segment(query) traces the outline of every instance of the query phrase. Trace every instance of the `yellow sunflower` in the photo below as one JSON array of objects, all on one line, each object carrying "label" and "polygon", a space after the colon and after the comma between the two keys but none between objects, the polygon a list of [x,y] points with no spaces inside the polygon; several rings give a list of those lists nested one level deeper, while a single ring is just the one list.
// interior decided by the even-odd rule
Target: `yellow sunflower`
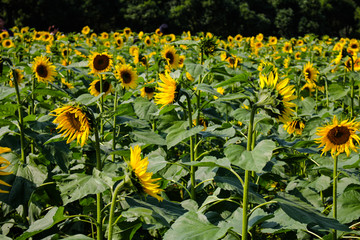
[{"label": "yellow sunflower", "polygon": [[110,71],[110,70],[112,66],[112,56],[105,52],[101,53],[93,52],[89,57],[89,62],[88,66],[91,68],[91,72],[90,73],[98,74],[98,73]]},{"label": "yellow sunflower", "polygon": [[357,152],[357,146],[354,145],[354,140],[359,144],[360,137],[356,135],[356,131],[359,131],[360,123],[352,121],[346,120],[339,122],[336,116],[334,115],[332,123],[329,123],[323,127],[319,127],[316,134],[321,137],[314,140],[321,145],[319,147],[325,146],[322,150],[322,154],[327,153],[325,152],[330,151],[332,156],[337,156],[344,151],[348,157],[350,154],[350,150]]},{"label": "yellow sunflower", "polygon": [[173,103],[175,99],[176,95],[177,85],[175,80],[171,77],[167,71],[166,70],[165,74],[159,74],[160,80],[163,82],[158,83],[159,87],[155,88],[160,92],[155,93],[155,99],[156,104],[164,105],[160,108],[162,108],[166,105]]},{"label": "yellow sunflower", "polygon": [[319,73],[317,69],[313,67],[313,63],[312,65],[309,61],[304,67],[303,71],[305,78],[305,80],[311,83],[315,83],[317,81],[317,77],[318,73]]},{"label": "yellow sunflower", "polygon": [[148,36],[146,36],[144,40],[145,45],[148,47],[150,47],[152,44],[151,38]]},{"label": "yellow sunflower", "polygon": [[12,40],[10,39],[6,39],[2,41],[2,46],[6,48],[11,48],[15,46]]},{"label": "yellow sunflower", "polygon": [[[10,164],[10,162],[4,158],[0,156],[0,176],[3,176],[12,174],[12,172],[7,172],[1,171],[7,168]],[[4,147],[0,147],[0,154],[10,152],[11,150],[10,148]],[[0,185],[2,185],[10,187],[12,186],[2,180],[0,180]],[[0,193],[9,193],[9,191],[1,190],[0,188]]]},{"label": "yellow sunflower", "polygon": [[155,91],[155,87],[150,83],[153,83],[153,80],[151,81],[147,84],[145,84],[143,88],[141,90],[141,96],[150,100],[154,95]]},{"label": "yellow sunflower", "polygon": [[153,173],[149,172],[147,172],[147,168],[149,163],[148,158],[141,159],[141,148],[137,145],[133,148],[132,146],[130,149],[131,154],[130,157],[130,163],[132,175],[132,177],[135,181],[135,185],[139,190],[139,188],[144,192],[160,201],[164,199],[159,195],[163,190],[159,188],[161,184],[157,183],[156,182],[161,179],[160,178],[152,179]]},{"label": "yellow sunflower", "polygon": [[172,68],[176,69],[178,67],[179,61],[179,56],[176,52],[176,50],[174,46],[169,45],[165,45],[161,53],[162,57],[166,59],[168,65]]},{"label": "yellow sunflower", "polygon": [[291,53],[292,53],[292,44],[289,42],[285,42],[282,50],[284,51],[282,52]]},{"label": "yellow sunflower", "polygon": [[35,74],[35,75],[38,80],[38,81],[46,83],[55,81],[54,80],[54,78],[57,74],[55,65],[52,64],[47,57],[43,56],[37,56],[39,57],[35,57],[34,61],[32,63],[32,69]]},{"label": "yellow sunflower", "polygon": [[115,68],[115,75],[117,79],[121,81],[121,85],[125,88],[128,89],[130,88],[135,89],[137,86],[137,81],[138,75],[137,77],[136,71],[134,71],[131,65],[127,64],[128,65],[123,64],[121,65],[117,65]]},{"label": "yellow sunflower", "polygon": [[65,86],[67,87],[65,88],[71,89],[75,87],[69,82],[67,82],[65,78],[61,78],[61,83]]},{"label": "yellow sunflower", "polygon": [[84,26],[81,31],[82,34],[86,35],[90,33],[90,27],[88,26]]},{"label": "yellow sunflower", "polygon": [[115,43],[118,49],[122,48],[124,44],[123,38],[122,37],[119,37],[115,38]]},{"label": "yellow sunflower", "polygon": [[128,27],[126,27],[126,29],[125,27],[123,31],[126,36],[129,37],[132,33],[131,29]]},{"label": "yellow sunflower", "polygon": [[[98,96],[100,93],[100,80],[98,79],[96,80],[95,80],[91,83],[89,88],[88,89],[91,95],[96,96]],[[102,87],[102,93],[103,91],[105,96],[109,94],[112,90],[112,85],[107,80],[103,80]]]},{"label": "yellow sunflower", "polygon": [[14,80],[12,81],[11,79],[9,82],[10,87],[14,87],[14,82],[15,82],[19,85],[20,85],[22,81],[23,83],[24,75],[22,74],[23,72],[23,70],[15,69],[14,70],[10,72],[10,78]]},{"label": "yellow sunflower", "polygon": [[295,133],[297,135],[301,135],[303,130],[305,127],[305,125],[303,121],[301,120],[293,120],[285,123],[283,127],[289,134],[291,134]]},{"label": "yellow sunflower", "polygon": [[58,131],[63,132],[62,135],[63,137],[68,138],[66,143],[69,143],[77,138],[77,143],[83,146],[88,138],[92,128],[90,119],[87,114],[88,114],[84,109],[77,105],[66,105],[56,109],[52,111],[51,115],[56,117],[53,122],[54,124],[58,124],[57,129],[61,129]]},{"label": "yellow sunflower", "polygon": [[274,107],[277,111],[266,110],[267,113],[272,117],[284,123],[288,122],[293,114],[294,110],[293,111],[292,107],[296,107],[296,104],[290,101],[293,100],[297,97],[293,94],[295,90],[293,85],[289,85],[289,79],[285,79],[278,83],[278,72],[271,71],[268,75],[263,75],[265,74],[260,73],[260,86],[262,89],[266,88],[272,90],[272,95],[276,97],[275,100]]}]

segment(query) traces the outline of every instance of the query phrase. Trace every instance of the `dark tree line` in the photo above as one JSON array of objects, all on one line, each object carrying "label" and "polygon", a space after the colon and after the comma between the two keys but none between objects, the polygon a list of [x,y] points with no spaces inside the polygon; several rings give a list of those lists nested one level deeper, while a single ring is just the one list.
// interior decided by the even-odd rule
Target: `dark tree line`
[{"label": "dark tree line", "polygon": [[299,36],[309,33],[320,35],[355,37],[360,37],[360,1],[356,0],[207,0],[203,1],[193,0],[147,0],[143,1],[137,0],[87,0],[81,1],[69,0],[1,0],[0,13],[7,21],[7,26],[26,26],[33,27],[39,30],[47,30],[48,26],[55,24],[62,32],[77,32],[87,25],[91,27],[95,32],[114,31],[129,27],[134,31],[152,32],[163,23],[167,23],[171,32],[177,34],[189,30],[194,33],[201,31],[205,32],[209,31],[219,36],[235,35],[239,33],[245,36],[255,35],[260,32],[266,35],[282,36],[286,37]]}]

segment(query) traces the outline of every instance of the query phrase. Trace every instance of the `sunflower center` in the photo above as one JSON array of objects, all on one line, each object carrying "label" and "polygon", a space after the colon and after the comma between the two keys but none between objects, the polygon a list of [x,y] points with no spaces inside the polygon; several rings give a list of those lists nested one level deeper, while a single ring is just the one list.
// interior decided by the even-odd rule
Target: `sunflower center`
[{"label": "sunflower center", "polygon": [[154,92],[154,88],[150,87],[146,87],[144,88],[145,92],[149,94]]},{"label": "sunflower center", "polygon": [[350,136],[350,132],[348,128],[344,126],[337,126],[333,128],[328,132],[327,136],[329,140],[329,141],[335,145],[340,145],[344,144],[349,140]]},{"label": "sunflower center", "polygon": [[130,83],[132,78],[131,79],[131,74],[128,72],[122,72],[121,75],[122,80],[123,78],[123,82],[127,84]]},{"label": "sunflower center", "polygon": [[309,79],[311,79],[311,72],[308,68],[305,72],[306,77]]},{"label": "sunflower center", "polygon": [[171,52],[167,52],[165,55],[165,58],[169,59],[169,64],[173,64],[174,60],[174,57],[172,53]]},{"label": "sunflower center", "polygon": [[71,126],[72,127],[68,129],[75,129],[76,131],[80,131],[81,127],[81,124],[75,113],[67,112],[66,115],[68,122]]},{"label": "sunflower center", "polygon": [[99,71],[105,70],[109,65],[110,60],[108,56],[106,55],[97,55],[94,59],[93,64],[95,69]]},{"label": "sunflower center", "polygon": [[300,125],[300,121],[296,121],[294,128],[297,129],[301,129]]},{"label": "sunflower center", "polygon": [[[107,92],[109,90],[110,86],[110,85],[107,81],[103,81],[103,85],[102,89],[103,87],[102,91],[103,90],[102,92]],[[97,92],[100,92],[100,81],[99,81],[95,83],[95,88]]]},{"label": "sunflower center", "polygon": [[353,44],[349,47],[355,49],[358,47],[357,44]]},{"label": "sunflower center", "polygon": [[48,71],[46,66],[41,64],[36,67],[36,71],[39,76],[43,78],[46,78],[48,75]]}]

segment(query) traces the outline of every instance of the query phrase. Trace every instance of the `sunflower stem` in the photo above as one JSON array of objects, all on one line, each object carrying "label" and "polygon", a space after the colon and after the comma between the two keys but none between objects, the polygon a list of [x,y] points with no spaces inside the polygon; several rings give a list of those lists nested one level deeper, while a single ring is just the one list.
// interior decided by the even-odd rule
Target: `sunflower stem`
[{"label": "sunflower stem", "polygon": [[[196,199],[195,186],[195,168],[194,166],[190,166],[190,171],[191,189],[191,199],[195,200]],[[191,129],[193,124],[192,119],[192,114],[191,99],[188,93],[187,92],[183,92],[186,97],[188,105],[188,111],[189,117],[188,115],[189,125],[189,129]],[[190,160],[191,162],[195,161],[194,148],[195,145],[194,144],[193,138],[194,137],[190,136]]]},{"label": "sunflower stem", "polygon": [[[101,193],[97,193],[96,196],[97,217],[97,240],[101,240],[103,239],[102,228],[102,216],[101,212],[102,206],[102,197]],[[100,171],[102,170],[102,165],[100,151],[100,142],[98,130],[96,125],[94,128],[95,141],[96,159],[97,160],[96,165],[96,169]]]},{"label": "sunflower stem", "polygon": [[[248,196],[249,190],[250,172],[247,170],[245,170],[244,182],[243,189],[243,207],[242,228],[242,240],[247,240],[248,238],[248,215],[249,217],[248,210]],[[256,105],[252,107],[251,112],[249,126],[248,128],[247,151],[252,151],[253,147],[253,144],[252,144],[254,136],[253,131],[254,120],[257,108]]]},{"label": "sunflower stem", "polygon": [[[116,116],[114,116],[113,119],[113,136],[112,149],[115,150],[116,148],[116,130],[117,126],[116,121]],[[117,97],[118,99],[118,93],[119,92],[115,91],[114,104],[114,112],[115,112],[117,108],[118,102]],[[112,160],[114,163],[115,159],[115,154],[113,154],[112,156]]]},{"label": "sunflower stem", "polygon": [[17,81],[17,74],[15,70],[11,70],[13,71],[14,80],[13,78],[13,83],[15,87],[16,94],[18,107],[19,123],[20,140],[21,148],[21,161],[24,165],[26,163],[25,154],[25,142],[24,133],[23,116],[22,107],[19,88]]},{"label": "sunflower stem", "polygon": [[[103,123],[103,119],[101,116],[100,121],[100,133],[102,137],[104,133]],[[102,114],[103,110],[103,94],[100,98],[100,114]],[[103,80],[101,74],[100,77],[100,94],[103,93]]]},{"label": "sunflower stem", "polygon": [[[354,79],[351,75],[350,78],[350,82],[351,88],[350,93],[351,103],[350,101],[351,106],[350,111],[350,118],[353,118],[354,114]],[[354,60],[352,56],[350,56],[352,64],[351,65],[351,71],[354,72]]]},{"label": "sunflower stem", "polygon": [[[333,218],[336,219],[337,219],[337,161],[338,159],[336,155],[333,155],[334,162],[333,175]],[[334,228],[333,233],[333,239],[336,240],[337,238],[337,232]]]},{"label": "sunflower stem", "polygon": [[115,205],[117,197],[117,195],[119,191],[124,185],[124,181],[121,181],[116,187],[112,196],[112,200],[110,210],[109,217],[109,221],[108,226],[109,224],[108,235],[108,240],[112,240],[113,228],[114,213],[115,209]]},{"label": "sunflower stem", "polygon": [[324,75],[323,74],[325,81],[325,88],[326,100],[326,104],[327,108],[329,108],[329,104],[328,89],[328,85],[327,81],[328,81],[326,76]]}]

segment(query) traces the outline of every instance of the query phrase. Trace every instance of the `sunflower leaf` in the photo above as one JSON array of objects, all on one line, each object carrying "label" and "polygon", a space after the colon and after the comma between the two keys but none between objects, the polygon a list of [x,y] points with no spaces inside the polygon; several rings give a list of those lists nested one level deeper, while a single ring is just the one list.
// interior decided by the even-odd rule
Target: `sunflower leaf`
[{"label": "sunflower leaf", "polygon": [[186,129],[186,125],[187,127],[189,125],[185,122],[179,122],[177,123],[171,127],[170,126],[169,132],[166,138],[167,146],[169,148],[173,147],[174,146],[180,142],[200,132],[203,128],[203,126],[197,126],[190,129]]}]

